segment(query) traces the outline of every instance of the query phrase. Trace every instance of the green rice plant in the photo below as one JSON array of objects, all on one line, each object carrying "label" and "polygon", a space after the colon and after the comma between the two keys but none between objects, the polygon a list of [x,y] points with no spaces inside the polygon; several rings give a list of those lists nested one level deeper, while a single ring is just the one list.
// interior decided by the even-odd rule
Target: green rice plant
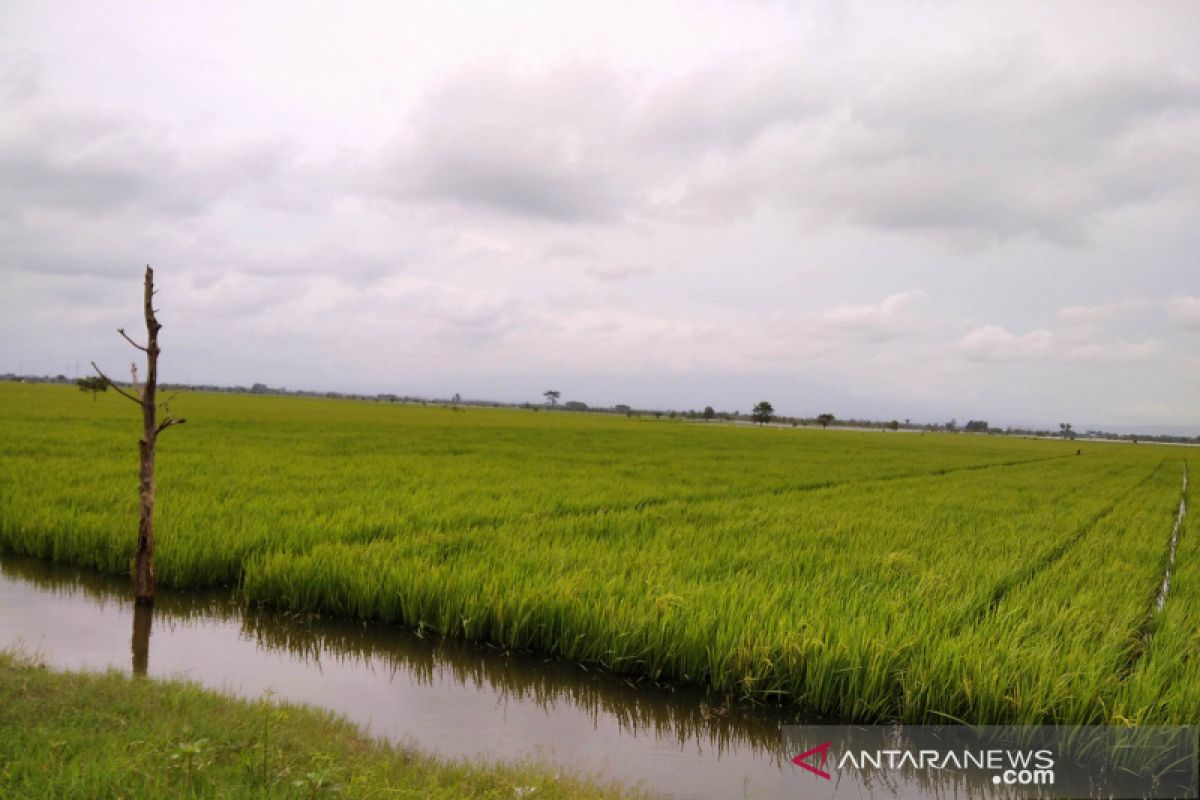
[{"label": "green rice plant", "polygon": [[[1194,721],[1187,688],[1156,684],[1175,674],[1159,663],[1186,646],[1196,603],[1185,545],[1179,550],[1178,592],[1162,615],[1150,614],[1179,493],[1182,459],[1176,448],[978,436],[778,429],[477,408],[455,415],[440,408],[357,401],[181,394],[171,408],[189,418],[189,434],[162,443],[159,471],[158,581],[178,587],[233,586],[250,602],[382,621],[593,662],[618,672],[703,684],[720,691],[860,720],[965,718],[980,721],[1099,721],[1123,712],[1146,722]],[[0,549],[120,573],[129,571],[136,514],[136,422],[114,398],[88,399],[61,387],[0,384]]]},{"label": "green rice plant", "polygon": [[1172,461],[1156,468],[1138,488],[1093,521],[1069,553],[1046,563],[1023,583],[1012,587],[979,621],[934,648],[925,648],[905,676],[906,717],[920,719],[933,715],[967,719],[981,723],[1106,722],[1125,677],[1142,656],[1163,572],[1163,559],[1179,499],[1182,461]]},{"label": "green rice plant", "polygon": [[[1132,673],[1128,675],[1111,709],[1113,719],[1136,723],[1164,719],[1195,721],[1200,704],[1200,511],[1196,508],[1197,495],[1190,480],[1186,501],[1187,510],[1178,533],[1176,556],[1169,589],[1159,609],[1157,596],[1153,609],[1148,645]],[[1194,481],[1200,460],[1188,458],[1190,476]]]}]

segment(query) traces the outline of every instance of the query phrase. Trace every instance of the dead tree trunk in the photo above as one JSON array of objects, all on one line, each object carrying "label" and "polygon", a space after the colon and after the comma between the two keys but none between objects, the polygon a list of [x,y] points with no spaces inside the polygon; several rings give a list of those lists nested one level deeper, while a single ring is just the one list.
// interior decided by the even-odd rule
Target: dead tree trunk
[{"label": "dead tree trunk", "polygon": [[122,328],[117,331],[133,346],[146,354],[147,366],[145,384],[139,387],[134,364],[131,393],[121,389],[92,362],[93,367],[101,378],[115,390],[141,407],[143,422],[142,436],[139,442],[140,467],[139,472],[140,509],[135,568],[135,598],[138,605],[153,605],[155,588],[153,515],[155,492],[155,459],[157,436],[172,425],[185,423],[184,419],[173,419],[165,407],[163,421],[157,422],[157,362],[160,351],[157,336],[162,327],[156,319],[152,301],[154,295],[153,270],[147,265],[144,281],[144,314],[148,337],[146,346],[142,346],[129,337]]},{"label": "dead tree trunk", "polygon": [[134,605],[133,627],[131,643],[132,659],[132,674],[136,677],[146,677],[148,670],[149,645],[152,629],[152,623],[154,610],[152,604],[139,604]]}]

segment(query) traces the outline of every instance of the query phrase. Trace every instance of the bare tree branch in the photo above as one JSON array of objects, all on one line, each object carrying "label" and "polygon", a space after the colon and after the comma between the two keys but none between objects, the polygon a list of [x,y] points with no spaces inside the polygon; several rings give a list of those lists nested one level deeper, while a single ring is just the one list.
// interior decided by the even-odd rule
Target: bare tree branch
[{"label": "bare tree branch", "polygon": [[147,348],[135,342],[132,338],[128,336],[123,328],[118,328],[118,333],[128,342],[137,349],[143,352],[148,352]]},{"label": "bare tree branch", "polygon": [[142,400],[127,392],[122,389],[106,375],[105,375],[93,361],[91,364],[98,376],[102,379],[112,388],[120,394],[139,405],[142,405]]},{"label": "bare tree branch", "polygon": [[176,425],[185,424],[187,420],[185,418],[175,419],[168,417],[157,426],[155,433],[156,436],[171,426]]},{"label": "bare tree branch", "polygon": [[186,423],[186,419],[174,419],[171,415],[169,407],[169,403],[175,396],[174,394],[158,404],[162,409],[164,417],[163,421],[157,426],[155,436],[159,434],[167,428],[173,425],[182,424]]}]

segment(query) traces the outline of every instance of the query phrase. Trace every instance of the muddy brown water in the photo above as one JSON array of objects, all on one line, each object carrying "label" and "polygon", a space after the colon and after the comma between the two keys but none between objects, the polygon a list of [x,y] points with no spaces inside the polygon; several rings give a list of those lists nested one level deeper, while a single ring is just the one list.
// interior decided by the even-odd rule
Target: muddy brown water
[{"label": "muddy brown water", "polygon": [[161,593],[151,616],[135,618],[128,582],[43,562],[0,555],[0,648],[16,647],[56,668],[75,670],[114,669],[157,677],[182,677],[230,694],[257,700],[269,689],[275,698],[322,707],[344,715],[373,734],[448,757],[475,760],[535,760],[572,773],[597,776],[680,798],[778,798],[786,793],[783,778],[794,768],[784,756],[779,725],[797,721],[777,710],[731,704],[697,690],[632,682],[582,665],[416,634],[390,626],[247,609],[224,593]]}]

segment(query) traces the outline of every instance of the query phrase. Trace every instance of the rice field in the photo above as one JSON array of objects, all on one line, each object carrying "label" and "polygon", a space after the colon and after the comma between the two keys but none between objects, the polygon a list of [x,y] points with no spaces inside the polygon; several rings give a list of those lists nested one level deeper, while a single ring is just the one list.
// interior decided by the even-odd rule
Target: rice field
[{"label": "rice field", "polygon": [[[160,439],[157,512],[159,582],[180,587],[235,585],[250,602],[385,621],[598,663],[618,672],[704,684],[718,691],[856,720],[1191,723],[1200,721],[1200,556],[1192,501],[1173,539],[1192,448],[943,435],[756,428],[582,414],[426,407],[312,399],[181,394],[171,408],[190,422]],[[120,573],[129,571],[136,524],[137,420],[130,403],[114,396],[91,397],[65,387],[0,384],[0,549]]]}]

